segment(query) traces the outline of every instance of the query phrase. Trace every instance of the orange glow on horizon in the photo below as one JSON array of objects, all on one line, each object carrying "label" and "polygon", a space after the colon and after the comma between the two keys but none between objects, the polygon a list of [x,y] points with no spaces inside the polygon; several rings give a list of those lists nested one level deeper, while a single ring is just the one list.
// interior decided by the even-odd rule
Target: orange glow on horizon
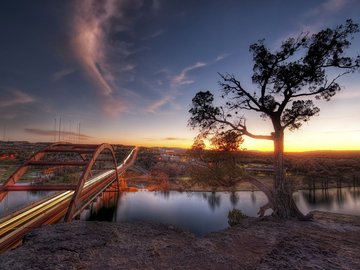
[{"label": "orange glow on horizon", "polygon": [[[360,150],[360,140],[356,137],[348,136],[348,140],[338,140],[337,144],[334,143],[334,138],[330,136],[328,139],[321,136],[315,136],[315,135],[308,138],[297,138],[294,141],[294,136],[289,136],[288,141],[285,137],[285,152],[298,152],[330,150],[339,151]],[[190,149],[194,141],[190,138],[185,140],[153,140],[149,141],[145,140],[116,140],[109,142],[114,144],[135,145],[143,147],[162,147]],[[273,150],[273,142],[265,140],[258,140],[247,138],[245,138],[245,142],[241,147],[247,150],[253,151],[272,152]],[[211,149],[210,145],[206,142],[207,149]]]},{"label": "orange glow on horizon", "polygon": [[[313,151],[330,150],[339,151],[360,150],[360,129],[356,126],[349,126],[346,131],[337,130],[335,126],[331,131],[328,125],[321,125],[317,122],[315,126],[305,126],[294,132],[286,131],[284,144],[285,146],[285,152],[296,152]],[[160,130],[156,133],[140,133],[138,130],[134,135],[130,132],[127,134],[120,134],[113,130],[110,135],[106,133],[90,134],[93,132],[88,132],[92,137],[86,140],[81,140],[81,143],[109,143],[113,144],[134,145],[146,147],[171,147],[187,149],[191,148],[193,143],[193,139],[197,134],[180,130],[173,133],[167,133],[166,130]],[[273,140],[257,140],[245,136],[243,144],[241,148],[254,151],[258,151],[273,152]],[[210,143],[205,141],[207,148],[211,149]],[[261,134],[269,134],[269,130],[264,130]],[[137,136],[136,134],[142,134]]]}]

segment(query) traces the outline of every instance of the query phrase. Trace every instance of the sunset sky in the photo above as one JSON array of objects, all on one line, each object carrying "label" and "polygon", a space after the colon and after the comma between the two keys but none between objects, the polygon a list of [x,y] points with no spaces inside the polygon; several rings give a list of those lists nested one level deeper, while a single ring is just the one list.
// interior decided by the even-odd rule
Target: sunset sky
[{"label": "sunset sky", "polygon": [[[251,83],[253,61],[248,46],[264,37],[267,47],[276,49],[286,37],[296,36],[302,32],[314,32],[344,23],[348,17],[360,24],[360,2],[356,0],[314,0],[310,1],[266,0],[241,1],[237,0],[103,0],[84,0],[72,1],[44,0],[34,1],[6,0],[0,2],[0,140],[54,141],[59,139],[53,130],[58,130],[61,117],[61,140],[78,142],[79,123],[82,143],[98,143],[102,142],[156,146],[190,147],[196,132],[187,127],[191,100],[198,90],[211,90],[219,97],[217,72],[235,74],[250,89],[256,89]],[[344,89],[329,102],[321,101],[316,103],[321,109],[320,113],[298,131],[286,133],[285,145],[287,151],[322,150],[360,150],[360,73],[354,73],[340,80],[340,84]],[[262,120],[259,115],[246,113],[248,127],[253,133],[268,134],[272,131],[270,123]],[[271,142],[245,138],[244,148],[255,150],[272,150]],[[360,34],[353,40],[349,55],[360,54]]]}]

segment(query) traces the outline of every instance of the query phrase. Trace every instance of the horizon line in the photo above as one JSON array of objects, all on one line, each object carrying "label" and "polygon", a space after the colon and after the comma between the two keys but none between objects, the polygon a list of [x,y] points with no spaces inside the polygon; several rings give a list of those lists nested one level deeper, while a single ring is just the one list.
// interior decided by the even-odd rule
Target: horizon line
[{"label": "horizon line", "polygon": [[[359,151],[360,153],[360,149],[314,149],[312,150],[285,150],[284,153],[296,153],[315,152],[354,152]],[[111,143],[110,144],[114,145],[135,146],[146,148],[174,148],[187,150],[191,149],[190,147],[172,146],[148,146],[133,144]],[[39,141],[33,142],[25,140],[11,140],[3,141],[5,140],[0,140],[1,144],[3,142],[22,142],[32,144],[47,144],[60,143],[60,142],[53,142]],[[274,151],[272,150],[250,149],[243,149],[238,152],[244,151],[249,152],[256,152],[271,153]],[[82,144],[80,143],[75,143],[71,142],[61,141],[62,144],[63,143],[78,144]],[[100,143],[90,143],[93,144],[102,144]],[[215,150],[213,149],[204,149],[207,150]],[[83,144],[87,144],[89,143],[85,143]]]}]

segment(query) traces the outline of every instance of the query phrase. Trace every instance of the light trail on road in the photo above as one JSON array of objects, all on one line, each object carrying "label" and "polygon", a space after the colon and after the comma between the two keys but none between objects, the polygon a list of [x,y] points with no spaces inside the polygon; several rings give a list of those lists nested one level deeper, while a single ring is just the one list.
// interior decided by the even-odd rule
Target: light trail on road
[{"label": "light trail on road", "polygon": [[[0,219],[0,252],[10,247],[7,243],[18,236],[22,236],[33,228],[38,226],[45,222],[47,214],[54,212],[54,215],[63,210],[70,201],[75,191],[66,191],[55,194],[33,206],[22,209],[4,218]],[[94,177],[84,183],[83,192],[91,191],[91,188],[96,186],[101,181],[109,177],[115,176],[115,169],[112,169]],[[125,166],[127,162],[137,148],[134,148],[125,159],[117,168],[118,171],[122,169],[121,173],[123,173],[134,161],[136,157],[136,152],[128,166]],[[116,181],[113,178],[111,182]]]}]

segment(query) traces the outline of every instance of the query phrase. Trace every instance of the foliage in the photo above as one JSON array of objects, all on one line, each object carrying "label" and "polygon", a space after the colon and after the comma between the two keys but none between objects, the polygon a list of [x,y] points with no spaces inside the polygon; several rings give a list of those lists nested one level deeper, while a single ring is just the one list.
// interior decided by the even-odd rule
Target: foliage
[{"label": "foliage", "polygon": [[[242,110],[249,110],[258,112],[264,117],[271,119],[273,124],[281,130],[288,128],[292,130],[297,129],[320,111],[314,104],[311,98],[322,99],[329,101],[341,88],[337,81],[344,75],[358,70],[360,66],[360,55],[355,58],[343,55],[345,51],[350,45],[350,40],[355,32],[359,32],[359,26],[348,19],[345,25],[341,25],[333,29],[326,29],[312,35],[302,34],[295,38],[290,38],[283,42],[279,51],[271,52],[264,44],[264,39],[250,46],[254,61],[252,81],[257,87],[257,91],[248,90],[243,87],[242,83],[230,74],[220,74],[221,80],[219,84],[222,90],[222,98],[227,98],[225,106],[217,106],[213,105],[214,97],[210,91],[199,91],[192,100],[192,107],[189,111],[191,115],[188,126],[199,129],[204,137],[229,130],[235,131],[239,134],[261,139],[272,139],[272,136],[258,136],[251,133],[247,130],[245,119],[241,113]],[[341,73],[329,79],[329,68],[338,68]]]},{"label": "foliage", "polygon": [[194,142],[191,148],[192,151],[200,151],[204,150],[206,146],[205,145],[204,141],[201,137],[197,136],[194,140]]},{"label": "foliage", "polygon": [[228,223],[231,227],[236,225],[240,224],[242,220],[248,217],[249,216],[247,216],[241,212],[241,210],[234,208],[234,209],[228,212]]},{"label": "foliage", "polygon": [[169,188],[169,175],[163,172],[164,171],[157,170],[153,170],[151,173],[151,180],[156,182],[157,188],[157,189],[162,190],[168,190]]},{"label": "foliage", "polygon": [[237,158],[240,153],[236,152],[228,152],[212,150],[207,150],[202,152],[201,156],[201,160],[199,160],[191,166],[189,171],[193,184],[197,183],[204,186],[210,186],[215,190],[220,187],[233,188],[237,182],[239,177],[244,174],[244,168],[237,163]]},{"label": "foliage", "polygon": [[212,137],[211,143],[214,148],[213,150],[203,150],[205,145],[199,136],[195,138],[193,148],[188,152],[192,158],[196,160],[190,168],[190,174],[193,184],[197,183],[204,186],[211,186],[214,190],[220,187],[228,187],[233,188],[237,182],[240,175],[244,173],[243,167],[238,164],[238,158],[240,154],[239,149],[240,146],[243,141],[242,137],[232,131],[222,132]]},{"label": "foliage", "polygon": [[242,137],[237,133],[233,131],[225,131],[227,132],[222,132],[213,136],[211,142],[215,149],[222,151],[238,151],[240,146],[243,142],[244,141]]},{"label": "foliage", "polygon": [[[214,95],[209,91],[199,91],[192,100],[192,107],[189,111],[191,115],[188,123],[190,127],[199,129],[202,137],[215,137],[219,134],[235,133],[239,136],[245,135],[257,139],[274,140],[274,187],[273,191],[274,199],[274,214],[280,217],[289,218],[300,214],[293,199],[288,185],[285,180],[284,163],[284,129],[294,130],[300,128],[303,123],[308,121],[321,110],[313,104],[315,99],[322,99],[328,101],[341,89],[338,81],[342,76],[360,70],[360,55],[351,58],[345,54],[355,33],[359,32],[359,25],[348,19],[345,25],[341,25],[333,29],[328,28],[312,35],[306,34],[301,34],[296,38],[290,38],[284,41],[278,51],[271,51],[264,44],[264,39],[250,46],[254,62],[252,80],[257,89],[256,91],[246,89],[240,81],[231,74],[219,74],[221,78],[220,85],[223,99],[227,99],[225,105],[221,106],[214,105]],[[242,113],[244,111],[256,111],[260,116],[271,120],[273,131],[268,135],[262,135],[254,134],[247,129],[246,120]],[[334,69],[339,73],[332,77]]]},{"label": "foliage", "polygon": [[150,170],[155,166],[158,161],[159,156],[160,156],[158,152],[156,151],[152,151],[148,148],[141,147],[138,153],[136,161],[135,160],[135,165],[139,166],[146,170]]}]

